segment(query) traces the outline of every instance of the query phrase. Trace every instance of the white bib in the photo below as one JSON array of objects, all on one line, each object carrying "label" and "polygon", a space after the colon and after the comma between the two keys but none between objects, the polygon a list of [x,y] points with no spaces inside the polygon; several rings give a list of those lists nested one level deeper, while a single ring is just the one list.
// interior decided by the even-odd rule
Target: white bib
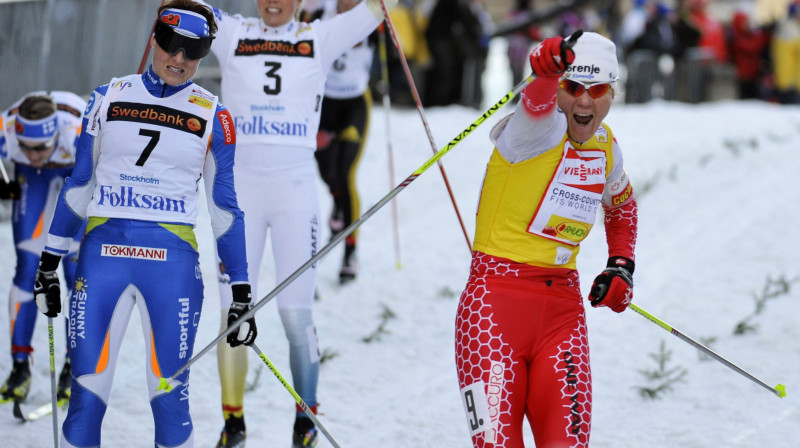
[{"label": "white bib", "polygon": [[237,28],[235,38],[231,40],[232,48],[225,50],[224,74],[222,78],[221,89],[222,95],[234,118],[237,142],[243,144],[274,144],[315,148],[325,77],[320,57],[316,30],[305,24],[296,24],[280,35],[267,35],[262,31],[257,20],[249,19]]},{"label": "white bib", "polygon": [[606,156],[604,150],[576,150],[567,140],[561,161],[543,196],[528,228],[528,232],[569,245],[576,246],[587,236],[594,224],[606,181]]},{"label": "white bib", "polygon": [[194,83],[168,98],[155,98],[147,91],[137,74],[119,79],[112,79],[102,105],[95,113],[86,132],[95,136],[96,154],[95,172],[96,184],[92,200],[87,209],[87,216],[123,218],[194,225],[197,215],[198,182],[201,178],[218,98]]},{"label": "white bib", "polygon": [[325,96],[337,99],[343,99],[359,97],[364,93],[368,86],[370,75],[370,71],[373,59],[373,49],[368,45],[368,41],[366,38],[355,47],[349,50],[339,57],[333,64],[331,69],[328,74],[325,86]]}]

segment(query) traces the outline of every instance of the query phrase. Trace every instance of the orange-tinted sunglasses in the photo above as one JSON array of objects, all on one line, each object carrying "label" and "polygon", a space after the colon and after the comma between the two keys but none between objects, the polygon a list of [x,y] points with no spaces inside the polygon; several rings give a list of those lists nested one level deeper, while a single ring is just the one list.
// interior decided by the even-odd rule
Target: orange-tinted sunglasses
[{"label": "orange-tinted sunglasses", "polygon": [[584,92],[588,90],[590,97],[596,99],[601,97],[608,93],[612,88],[611,84],[607,83],[587,85],[580,82],[571,80],[565,78],[560,80],[559,86],[573,97],[580,97]]}]

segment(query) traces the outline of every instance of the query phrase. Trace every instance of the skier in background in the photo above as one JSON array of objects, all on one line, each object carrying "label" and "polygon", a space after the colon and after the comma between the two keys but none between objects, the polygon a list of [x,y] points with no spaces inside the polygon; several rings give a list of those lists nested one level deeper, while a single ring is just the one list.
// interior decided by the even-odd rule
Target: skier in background
[{"label": "skier in background", "polygon": [[[50,224],[61,187],[72,171],[75,160],[75,146],[80,130],[82,112],[86,105],[85,101],[74,93],[65,91],[30,92],[18,100],[0,116],[0,156],[14,163],[14,178],[7,183],[0,178],[0,199],[13,199],[12,229],[16,254],[16,266],[8,304],[11,339],[12,372],[0,389],[0,401],[25,401],[31,385],[31,375],[29,361],[33,348],[31,343],[37,316],[33,293],[36,270],[45,241],[46,231]],[[80,232],[78,238],[71,243],[63,265],[65,283],[69,291],[75,286],[75,269]],[[68,348],[58,381],[57,400],[62,403],[68,399],[71,392],[70,358]]]},{"label": "skier in background", "polygon": [[[372,97],[369,89],[370,71],[373,63],[375,32],[340,56],[333,64],[326,80],[315,156],[321,177],[328,187],[334,203],[329,223],[332,238],[360,217],[360,200],[356,184],[356,174],[358,163],[366,143],[372,106]],[[358,272],[358,263],[356,254],[357,230],[346,237],[342,264],[339,273],[339,282],[343,284],[355,279]],[[312,13],[312,19],[327,20],[356,6],[361,0],[334,0],[327,3],[327,7]]]},{"label": "skier in background", "polygon": [[[256,292],[267,235],[270,234],[277,283],[282,282],[313,256],[321,246],[317,171],[314,157],[326,79],[336,59],[368,36],[383,20],[381,0],[365,0],[350,10],[325,21],[300,22],[296,19],[302,11],[302,0],[257,0],[259,16],[247,18],[214,9],[220,28],[211,50],[219,61],[222,74],[221,95],[234,117],[238,142],[234,171],[239,203],[244,212],[249,276]],[[314,413],[317,409],[317,391],[320,357],[312,312],[316,282],[316,269],[312,266],[277,295],[277,307],[289,345],[290,365],[294,389]],[[222,393],[222,411],[225,422],[217,448],[239,447],[246,439],[244,412],[244,393],[248,363],[246,349],[231,349],[221,343],[217,351]],[[294,447],[314,446],[317,442],[317,427],[297,406],[292,438]],[[226,265],[219,263],[220,300],[223,310],[230,302]],[[394,6],[397,0],[384,0],[387,8]]]}]

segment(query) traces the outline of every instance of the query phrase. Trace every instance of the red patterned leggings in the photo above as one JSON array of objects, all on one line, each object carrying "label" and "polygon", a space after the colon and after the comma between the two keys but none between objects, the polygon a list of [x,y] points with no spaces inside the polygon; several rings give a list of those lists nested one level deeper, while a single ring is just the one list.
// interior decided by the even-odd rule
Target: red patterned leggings
[{"label": "red patterned leggings", "polygon": [[491,447],[524,448],[522,433],[523,416],[527,417],[538,448],[588,447],[591,419],[591,377],[586,325],[577,271],[566,269],[537,268],[479,252],[474,252],[470,277],[460,300],[456,320],[456,361],[461,392],[474,447],[479,448]]}]

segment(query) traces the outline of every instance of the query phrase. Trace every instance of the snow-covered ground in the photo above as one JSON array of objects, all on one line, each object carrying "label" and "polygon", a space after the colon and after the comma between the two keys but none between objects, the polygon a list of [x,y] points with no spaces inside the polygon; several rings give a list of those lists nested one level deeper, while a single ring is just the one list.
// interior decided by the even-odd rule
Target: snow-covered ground
[{"label": "snow-covered ground", "polygon": [[[753,102],[728,102],[697,105],[657,102],[645,105],[615,105],[607,119],[623,148],[625,164],[637,192],[640,222],[634,302],[772,386],[785,383],[788,396],[782,399],[719,363],[699,356],[697,350],[630,310],[620,314],[587,306],[594,384],[592,447],[609,448],[796,447],[800,427],[800,239],[795,232],[800,221],[800,108]],[[469,252],[440,175],[434,165],[397,196],[400,254],[395,253],[391,205],[386,205],[359,229],[361,271],[356,282],[343,287],[336,285],[342,247],[337,247],[319,263],[319,299],[314,310],[321,350],[330,358],[322,364],[319,387],[320,419],[342,447],[469,447],[469,433],[458,389],[454,359],[454,319],[458,298],[468,275]],[[388,132],[382,107],[374,108],[371,133],[357,176],[365,211],[390,191],[386,137],[391,135],[397,184],[433,155],[416,109],[392,110]],[[146,397],[143,340],[139,324],[132,322],[125,337],[109,409],[103,424],[104,447],[152,447],[153,423]],[[292,397],[254,355],[250,359],[249,381],[255,386],[245,395],[249,447],[290,446],[294,404]],[[470,236],[482,174],[492,148],[487,133],[506,109],[476,130],[442,159]],[[222,426],[215,349],[192,366],[191,401],[197,448],[213,447]],[[219,309],[208,218],[203,215],[197,227],[207,295],[195,352],[206,346],[218,333]],[[52,447],[52,421],[48,418],[25,424],[16,423],[9,404],[0,407],[2,447]],[[285,377],[290,378],[287,343],[273,301],[258,312],[259,344]],[[425,110],[438,148],[442,146],[482,113],[456,106]],[[46,320],[41,318],[35,335],[34,382],[25,410],[50,400]],[[596,226],[578,258],[585,292],[606,262],[606,249],[602,226]],[[510,89],[501,54],[493,53],[486,81],[488,104]],[[6,268],[0,272],[0,296],[10,289],[14,256],[9,222],[0,222],[0,249]],[[646,379],[646,371],[659,371],[659,359],[664,370],[686,375],[653,399],[642,398],[641,389],[657,389],[663,382]],[[269,254],[260,276],[261,298],[274,286],[274,272]],[[63,321],[57,319],[57,366],[63,361]],[[8,334],[7,307],[0,307],[0,334]],[[0,356],[0,381],[10,372],[10,357]],[[320,183],[323,217],[330,211],[330,199]],[[526,432],[526,445],[533,446],[532,437]]]}]

